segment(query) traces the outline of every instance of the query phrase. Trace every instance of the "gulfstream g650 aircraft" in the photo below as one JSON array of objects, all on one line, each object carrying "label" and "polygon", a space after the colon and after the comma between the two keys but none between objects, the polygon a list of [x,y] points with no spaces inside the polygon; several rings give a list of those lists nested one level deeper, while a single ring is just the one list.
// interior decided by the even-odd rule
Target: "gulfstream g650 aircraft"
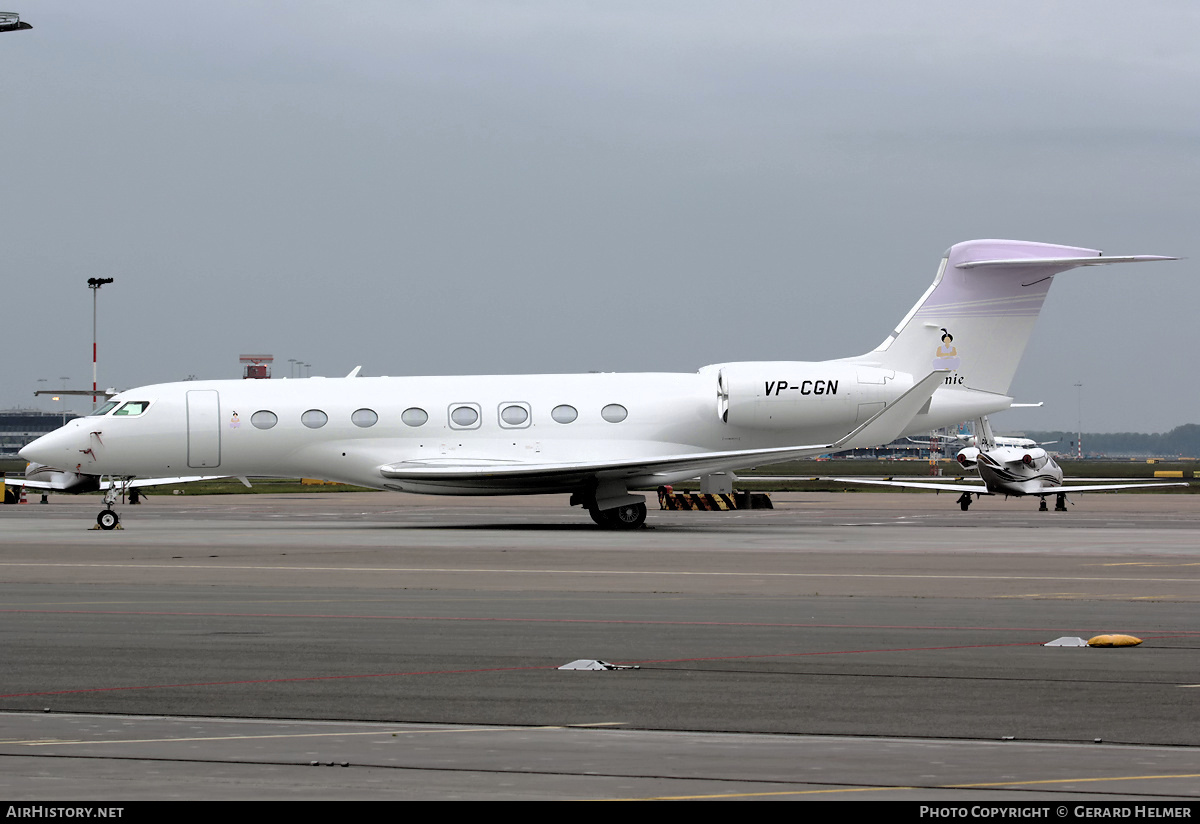
[{"label": "gulfstream g650 aircraft", "polygon": [[[647,515],[643,497],[632,492],[711,473],[871,445],[1008,409],[1010,383],[1054,275],[1080,266],[1173,259],[1159,256],[1106,257],[1096,250],[1017,241],[979,240],[956,244],[945,254],[932,285],[878,348],[861,356],[822,362],[774,361],[715,364],[690,374],[661,373],[379,378],[330,379],[201,381],[154,385],[121,392],[95,411],[29,444],[20,454],[28,460],[79,473],[123,479],[186,475],[315,477],[375,488],[424,493],[477,495],[568,492],[600,525],[638,527]],[[117,514],[107,507],[97,519],[105,529],[117,525]],[[105,503],[115,502],[120,483],[112,486]]]}]

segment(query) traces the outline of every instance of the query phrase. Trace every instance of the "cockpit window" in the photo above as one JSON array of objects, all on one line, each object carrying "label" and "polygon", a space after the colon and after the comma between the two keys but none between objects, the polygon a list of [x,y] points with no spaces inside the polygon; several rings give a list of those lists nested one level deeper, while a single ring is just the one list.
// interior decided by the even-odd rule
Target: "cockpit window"
[{"label": "cockpit window", "polygon": [[145,411],[149,404],[149,402],[130,401],[125,403],[112,414],[115,416],[132,416],[141,415]]},{"label": "cockpit window", "polygon": [[91,412],[89,416],[101,416],[110,411],[118,405],[118,403],[110,401],[110,402],[105,403]]}]

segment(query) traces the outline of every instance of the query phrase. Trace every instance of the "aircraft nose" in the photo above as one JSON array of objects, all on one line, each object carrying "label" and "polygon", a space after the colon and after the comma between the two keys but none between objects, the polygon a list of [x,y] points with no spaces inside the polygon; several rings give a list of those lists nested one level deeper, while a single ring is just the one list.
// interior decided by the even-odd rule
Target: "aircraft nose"
[{"label": "aircraft nose", "polygon": [[79,445],[80,437],[80,428],[72,423],[40,437],[23,447],[18,453],[21,458],[29,462],[70,469],[80,462],[83,457],[80,450],[86,448]]}]

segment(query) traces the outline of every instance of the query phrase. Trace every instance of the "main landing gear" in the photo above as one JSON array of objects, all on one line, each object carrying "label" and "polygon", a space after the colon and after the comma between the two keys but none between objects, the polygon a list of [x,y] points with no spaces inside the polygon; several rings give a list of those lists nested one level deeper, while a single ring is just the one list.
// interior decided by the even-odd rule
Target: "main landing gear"
[{"label": "main landing gear", "polygon": [[594,506],[589,507],[588,511],[593,521],[602,527],[614,529],[632,529],[643,526],[647,516],[647,508],[645,503],[635,503],[621,506],[606,510],[601,510]]},{"label": "main landing gear", "polygon": [[[1067,509],[1066,503],[1067,503],[1066,493],[1061,492],[1055,493],[1056,499],[1055,511],[1065,512]],[[1045,495],[1040,497],[1039,511],[1049,511]]]},{"label": "main landing gear", "polygon": [[617,530],[635,529],[643,526],[647,516],[647,507],[642,496],[630,494],[624,484],[617,482],[606,482],[583,488],[572,494],[570,501],[570,506],[581,506],[588,511],[593,521],[602,528]]},{"label": "main landing gear", "polygon": [[962,511],[968,511],[972,501],[972,497],[970,492],[965,492],[957,499],[957,503],[959,504]]}]

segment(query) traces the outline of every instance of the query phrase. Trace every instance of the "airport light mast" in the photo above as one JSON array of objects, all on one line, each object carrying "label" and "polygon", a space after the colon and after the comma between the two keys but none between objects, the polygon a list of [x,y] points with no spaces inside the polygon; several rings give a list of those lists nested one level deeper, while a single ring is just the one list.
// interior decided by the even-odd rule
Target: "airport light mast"
[{"label": "airport light mast", "polygon": [[87,282],[89,287],[93,292],[93,386],[92,399],[93,407],[95,406],[98,393],[97,384],[97,297],[100,287],[106,284],[115,282],[113,278],[89,278]]},{"label": "airport light mast", "polygon": [[1082,403],[1081,398],[1083,385],[1080,381],[1074,384],[1077,390],[1077,460],[1082,460]]}]

